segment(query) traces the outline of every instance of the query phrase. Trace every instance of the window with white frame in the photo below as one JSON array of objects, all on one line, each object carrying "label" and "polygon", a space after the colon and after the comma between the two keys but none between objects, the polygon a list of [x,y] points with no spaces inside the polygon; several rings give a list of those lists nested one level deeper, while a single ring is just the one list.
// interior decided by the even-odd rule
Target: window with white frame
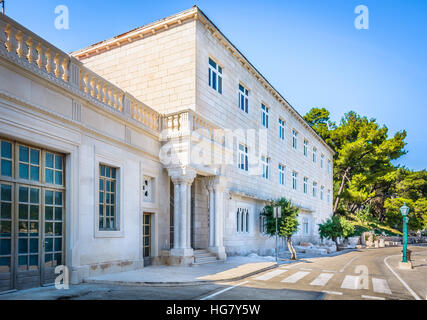
[{"label": "window with white frame", "polygon": [[331,174],[331,162],[332,161],[328,160],[327,167],[328,174]]},{"label": "window with white frame", "polygon": [[118,169],[106,165],[100,164],[99,169],[99,230],[104,231],[117,231],[117,175]]},{"label": "window with white frame", "polygon": [[237,227],[236,229],[237,233],[249,233],[249,210],[244,208],[238,208],[237,211],[236,219]]},{"label": "window with white frame", "polygon": [[297,181],[298,173],[294,171],[293,173],[292,171],[292,186],[293,190],[297,190],[298,184],[297,186]]},{"label": "window with white frame", "polygon": [[304,235],[308,235],[309,233],[309,223],[308,218],[303,218],[303,222],[302,225],[303,229],[303,233]]},{"label": "window with white frame", "polygon": [[267,232],[267,220],[266,216],[265,216],[261,214],[260,213],[260,218],[259,223],[260,221],[259,230],[261,234],[266,234]]},{"label": "window with white frame", "polygon": [[317,148],[315,147],[313,147],[313,158],[312,156],[313,160],[313,163],[317,163]]},{"label": "window with white frame", "polygon": [[304,156],[307,157],[308,157],[308,141],[306,140],[304,140]]},{"label": "window with white frame", "polygon": [[304,187],[303,185],[304,190],[304,194],[308,194],[308,178],[306,177],[304,177]]},{"label": "window with white frame", "polygon": [[294,130],[292,132],[292,145],[295,150],[299,149],[298,148],[298,132]]},{"label": "window with white frame", "polygon": [[323,186],[321,186],[320,197],[321,200],[324,200],[324,191],[325,187]]},{"label": "window with white frame", "polygon": [[279,118],[279,137],[281,140],[285,140],[285,121],[283,119]]},{"label": "window with white frame", "polygon": [[316,198],[317,196],[317,182],[313,182],[313,191],[312,189],[313,197]]},{"label": "window with white frame", "polygon": [[239,84],[239,108],[247,113],[248,113],[248,107],[249,107],[248,103],[249,99],[248,100],[249,94],[249,90],[244,87],[243,85]]},{"label": "window with white frame", "polygon": [[143,201],[146,202],[150,202],[150,203],[154,202],[154,178],[146,176],[144,176],[143,181],[142,191],[143,193]]},{"label": "window with white frame", "polygon": [[321,158],[321,167],[323,170],[324,167],[324,163],[325,157],[322,153]]},{"label": "window with white frame", "polygon": [[223,88],[222,81],[222,75],[223,71],[221,66],[220,66],[214,61],[210,58],[209,59],[209,86],[213,89],[221,94],[222,94],[222,86]]},{"label": "window with white frame", "polygon": [[263,104],[261,104],[262,118],[262,125],[266,128],[268,129],[269,127],[269,108],[267,107]]},{"label": "window with white frame", "polygon": [[281,164],[280,163],[278,168],[279,172],[279,184],[284,186],[285,184],[285,166]]},{"label": "window with white frame", "polygon": [[327,202],[330,203],[331,203],[331,190],[328,189],[327,194]]},{"label": "window with white frame", "polygon": [[238,168],[244,171],[248,171],[248,148],[247,146],[243,144],[239,144],[239,155],[238,164]]},{"label": "window with white frame", "polygon": [[270,174],[269,169],[270,158],[269,158],[265,156],[261,156],[262,170],[262,177],[265,179],[269,179]]}]

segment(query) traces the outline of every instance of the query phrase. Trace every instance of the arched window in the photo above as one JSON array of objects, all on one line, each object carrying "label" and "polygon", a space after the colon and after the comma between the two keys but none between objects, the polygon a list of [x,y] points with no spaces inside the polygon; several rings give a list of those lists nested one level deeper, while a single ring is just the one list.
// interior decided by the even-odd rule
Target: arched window
[{"label": "arched window", "polygon": [[249,212],[246,208],[246,232],[249,233]]},{"label": "arched window", "polygon": [[237,232],[241,231],[240,230],[240,218],[241,212],[240,214],[240,209],[238,209],[237,212],[237,219],[236,223],[237,222],[236,224],[237,228]]}]

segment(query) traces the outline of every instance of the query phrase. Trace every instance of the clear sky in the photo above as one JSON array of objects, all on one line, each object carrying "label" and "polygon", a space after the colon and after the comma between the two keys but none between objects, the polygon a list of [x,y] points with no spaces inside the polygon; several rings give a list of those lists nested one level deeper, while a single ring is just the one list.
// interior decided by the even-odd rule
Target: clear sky
[{"label": "clear sky", "polygon": [[[173,0],[149,1],[123,0],[119,1],[103,0],[6,0],[6,14],[63,50],[70,52],[109,38],[132,29],[198,5],[205,13],[286,99],[303,115],[313,107],[325,107],[331,111],[333,120],[339,120],[346,111],[353,110],[386,125],[392,133],[404,129],[408,132],[406,149],[408,153],[397,162],[417,171],[426,168],[427,158],[426,126],[427,114],[427,0],[267,0],[261,1],[241,0]],[[62,4],[68,6],[70,13],[70,30],[57,30],[54,25],[55,7]],[[356,6],[362,4],[369,8],[369,30],[357,30],[354,25]]]}]

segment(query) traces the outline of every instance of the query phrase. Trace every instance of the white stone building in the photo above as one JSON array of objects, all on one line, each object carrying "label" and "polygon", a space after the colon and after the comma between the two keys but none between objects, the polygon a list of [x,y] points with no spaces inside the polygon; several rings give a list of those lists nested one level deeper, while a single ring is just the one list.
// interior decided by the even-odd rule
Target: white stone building
[{"label": "white stone building", "polygon": [[74,283],[96,274],[141,268],[150,263],[189,264],[212,259],[226,259],[227,255],[255,252],[262,254],[271,253],[275,242],[264,234],[260,213],[267,200],[287,197],[300,207],[300,229],[293,241],[318,241],[317,225],[332,214],[332,151],[289,104],[196,6],[186,11],[68,55],[9,18],[0,14],[0,188],[0,291],[25,288],[53,282],[55,265],[67,265]]}]

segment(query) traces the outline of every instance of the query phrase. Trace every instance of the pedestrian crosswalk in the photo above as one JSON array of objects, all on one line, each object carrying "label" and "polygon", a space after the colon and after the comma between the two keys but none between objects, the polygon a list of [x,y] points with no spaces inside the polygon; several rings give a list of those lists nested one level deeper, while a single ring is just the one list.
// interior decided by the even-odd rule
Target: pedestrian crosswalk
[{"label": "pedestrian crosswalk", "polygon": [[[291,284],[295,284],[304,279],[308,279],[310,286],[320,287],[324,287],[335,277],[342,277],[342,273],[337,273],[333,271],[324,272],[316,271],[305,271],[306,269],[301,268],[298,270],[293,270],[281,268],[263,274],[252,279],[259,281],[277,280],[282,283]],[[349,275],[345,275],[341,283],[340,288],[350,290],[371,289],[376,293],[391,295],[392,292],[388,284],[387,280],[378,278],[371,278],[372,287],[369,286],[368,278],[365,279],[360,276]],[[330,291],[322,291],[326,293]]]}]

